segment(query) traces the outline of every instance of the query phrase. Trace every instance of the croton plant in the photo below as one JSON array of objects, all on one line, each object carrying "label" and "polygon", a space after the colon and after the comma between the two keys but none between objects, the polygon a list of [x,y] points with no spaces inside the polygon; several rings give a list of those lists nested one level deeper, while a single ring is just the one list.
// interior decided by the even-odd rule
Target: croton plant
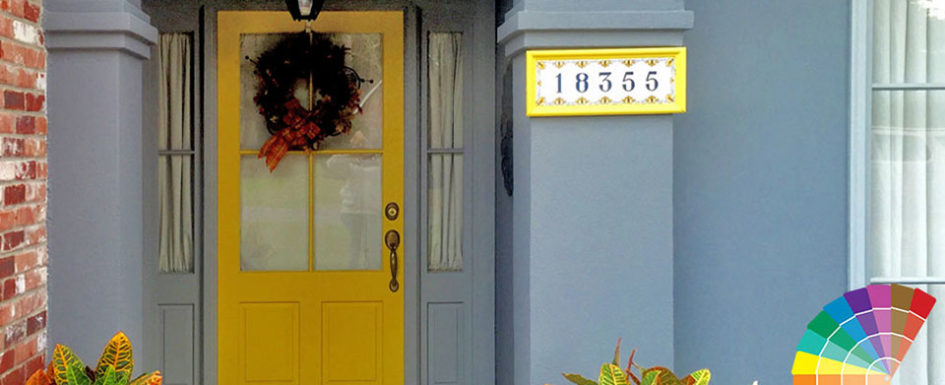
[{"label": "croton plant", "polygon": [[94,370],[86,365],[75,355],[71,349],[63,345],[57,345],[54,350],[52,360],[47,369],[37,371],[31,375],[25,385],[161,385],[162,377],[159,371],[144,374],[131,379],[134,363],[131,344],[125,333],[119,332],[106,345]]},{"label": "croton plant", "polygon": [[708,369],[697,370],[680,380],[669,368],[657,366],[646,368],[634,363],[635,348],[631,353],[625,370],[620,368],[620,341],[618,340],[613,362],[603,364],[597,383],[578,374],[564,373],[564,377],[573,383],[579,385],[631,385],[631,380],[633,385],[708,385],[710,378],[710,373]]}]

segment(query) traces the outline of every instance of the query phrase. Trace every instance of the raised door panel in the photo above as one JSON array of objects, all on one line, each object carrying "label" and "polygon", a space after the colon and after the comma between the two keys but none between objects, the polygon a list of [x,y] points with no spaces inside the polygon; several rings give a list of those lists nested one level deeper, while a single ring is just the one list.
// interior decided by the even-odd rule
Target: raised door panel
[{"label": "raised door panel", "polygon": [[299,303],[249,303],[241,305],[241,318],[239,334],[239,357],[242,370],[241,383],[264,384],[298,384],[299,352]]},{"label": "raised door panel", "polygon": [[161,369],[164,374],[164,385],[195,385],[195,377],[194,358],[196,350],[194,335],[195,320],[194,315],[194,307],[191,303],[181,305],[159,305],[162,336]]},{"label": "raised door panel", "polygon": [[381,302],[329,302],[322,305],[322,358],[324,371],[323,384],[350,384],[354,385],[381,384],[379,370],[383,367],[382,345],[383,337],[383,307]]}]

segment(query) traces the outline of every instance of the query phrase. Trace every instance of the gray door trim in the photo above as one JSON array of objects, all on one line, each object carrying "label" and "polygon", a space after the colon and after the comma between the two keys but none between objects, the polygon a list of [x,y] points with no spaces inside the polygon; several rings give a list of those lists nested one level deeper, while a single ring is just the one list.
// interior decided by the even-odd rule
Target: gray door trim
[{"label": "gray door trim", "polygon": [[[425,271],[426,263],[420,246],[427,241],[421,226],[421,139],[426,113],[421,111],[426,75],[423,71],[425,34],[431,28],[460,28],[467,36],[467,82],[469,89],[466,94],[469,134],[466,138],[468,159],[464,167],[469,174],[466,180],[469,199],[465,204],[467,216],[466,246],[473,261],[465,275],[468,279],[466,299],[469,304],[466,367],[466,375],[457,384],[494,384],[494,130],[494,67],[495,41],[494,4],[487,0],[371,1],[367,0],[337,1],[328,0],[325,10],[403,10],[405,20],[405,123],[405,195],[404,199],[405,231],[405,384],[425,384],[422,350],[426,330],[422,312],[436,286],[426,283],[437,279]],[[197,112],[203,135],[202,170],[202,186],[196,187],[204,225],[197,228],[203,240],[198,246],[200,283],[196,310],[200,316],[195,327],[202,339],[198,343],[198,383],[217,384],[217,203],[217,66],[216,15],[219,10],[283,10],[283,3],[263,0],[215,0],[187,2],[172,0],[144,0],[144,9],[155,15],[155,22],[162,31],[193,31],[195,35],[196,58],[202,67],[195,79],[201,99]],[[146,299],[148,308],[156,305],[153,299]],[[149,346],[158,346],[158,341],[149,341]],[[157,359],[160,351],[152,353]]]}]

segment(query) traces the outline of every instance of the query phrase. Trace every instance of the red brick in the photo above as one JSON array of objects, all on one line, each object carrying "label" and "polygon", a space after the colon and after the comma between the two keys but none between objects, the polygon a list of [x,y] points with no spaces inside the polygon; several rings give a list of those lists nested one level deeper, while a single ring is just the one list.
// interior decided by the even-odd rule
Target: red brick
[{"label": "red brick", "polygon": [[15,270],[15,259],[12,257],[8,257],[6,258],[0,259],[0,278],[8,277],[14,274]]},{"label": "red brick", "polygon": [[0,210],[0,231],[5,231],[10,229],[16,225],[16,210]]},{"label": "red brick", "polygon": [[[0,133],[13,133],[15,129],[15,125],[16,119],[14,115],[4,113],[0,111]],[[39,123],[39,121],[36,122]]]},{"label": "red brick", "polygon": [[22,184],[17,184],[4,187],[3,193],[4,205],[11,205],[21,203],[25,201],[26,197],[26,186]]},{"label": "red brick", "polygon": [[26,110],[32,112],[36,112],[44,110],[45,100],[45,96],[40,94],[26,94]]},{"label": "red brick", "polygon": [[12,304],[7,304],[0,307],[0,325],[6,325],[11,321],[13,317],[14,305]]},{"label": "red brick", "polygon": [[[11,325],[7,326],[4,335],[4,344],[8,347],[15,347],[14,345],[25,337],[26,337],[27,325],[25,321],[21,321]],[[16,360],[15,363],[19,363]]]},{"label": "red brick", "polygon": [[[26,202],[44,202],[46,197],[46,188],[45,184],[32,184],[27,186],[26,193]],[[45,143],[42,144],[45,150]]]},{"label": "red brick", "polygon": [[25,139],[21,138],[17,138],[3,137],[0,146],[2,148],[2,152],[3,156],[22,156],[25,151]]},{"label": "red brick", "polygon": [[40,313],[32,316],[28,318],[27,323],[27,334],[31,335],[36,332],[45,329],[46,325],[46,316],[47,312],[44,311]]},{"label": "red brick", "polygon": [[21,134],[35,134],[35,118],[31,116],[21,116],[17,118],[16,129],[16,133]]},{"label": "red brick", "polygon": [[[28,360],[25,366],[26,371],[29,375],[45,368],[44,354],[38,354],[32,358]],[[37,350],[39,350],[39,353],[42,353],[45,347],[37,346]]]},{"label": "red brick", "polygon": [[26,379],[25,369],[24,367],[20,367],[13,370],[4,376],[0,380],[0,385],[20,385],[24,383]]},{"label": "red brick", "polygon": [[16,278],[9,278],[3,282],[3,300],[11,299],[12,298],[19,294],[16,285]]},{"label": "red brick", "polygon": [[14,38],[13,32],[12,19],[7,18],[3,17],[5,18],[0,18],[0,36],[10,38]]},{"label": "red brick", "polygon": [[41,11],[39,6],[27,3],[26,3],[24,7],[24,18],[31,21],[35,23],[39,21]]},{"label": "red brick", "polygon": [[[7,251],[15,249],[23,244],[26,238],[25,230],[16,230],[3,234],[3,239],[2,250]],[[3,267],[3,262],[0,262],[0,277],[8,276],[2,273],[6,271]],[[11,265],[11,271],[12,269],[12,263]]]},{"label": "red brick", "polygon": [[29,245],[34,245],[45,241],[46,237],[46,230],[45,226],[40,226],[32,229],[26,230],[26,237]]},{"label": "red brick", "polygon": [[25,273],[25,290],[28,291],[39,287],[45,284],[46,280],[46,268],[40,268]]},{"label": "red brick", "polygon": [[[15,300],[15,315],[23,315],[32,313],[41,308],[45,305],[46,293],[37,293],[31,295],[22,297]],[[24,332],[26,331],[24,322]]]},{"label": "red brick", "polygon": [[[14,348],[15,352],[15,363],[20,364],[25,362],[35,355],[37,348],[37,343],[36,338],[31,338],[25,342],[18,345]],[[25,327],[24,332],[25,334]]]},{"label": "red brick", "polygon": [[15,260],[15,269],[17,273],[25,272],[39,266],[41,261],[40,254],[36,251],[29,251],[24,253],[16,255],[14,258]]},{"label": "red brick", "polygon": [[2,354],[2,357],[0,357],[0,373],[5,372],[12,368],[14,364],[15,356],[15,351],[9,351]]},{"label": "red brick", "polygon": [[18,91],[6,90],[4,93],[4,108],[14,110],[21,110],[25,109],[25,98],[23,93]]},{"label": "red brick", "polygon": [[[36,134],[40,134],[44,135],[47,134],[47,120],[45,117],[41,117],[36,119],[35,124],[36,122]],[[0,120],[1,123],[3,121],[1,120]]]}]

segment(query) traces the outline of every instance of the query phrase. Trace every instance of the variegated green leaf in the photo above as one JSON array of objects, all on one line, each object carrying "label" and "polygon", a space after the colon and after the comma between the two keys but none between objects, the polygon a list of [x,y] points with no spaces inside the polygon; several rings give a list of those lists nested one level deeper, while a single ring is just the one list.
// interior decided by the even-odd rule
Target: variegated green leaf
[{"label": "variegated green leaf", "polygon": [[710,380],[711,375],[709,369],[702,369],[696,371],[692,373],[683,380],[684,385],[708,385]]},{"label": "variegated green leaf", "polygon": [[[67,371],[68,373],[68,385],[92,385],[92,382],[86,374],[84,365],[80,366],[69,366]],[[59,384],[57,379],[57,385]]]},{"label": "variegated green leaf", "polygon": [[[51,364],[53,368],[54,376],[54,380],[57,385],[78,385],[90,382],[84,371],[85,366],[82,362],[67,346],[57,344],[54,350]],[[86,382],[81,382],[83,378]]]},{"label": "variegated green leaf", "polygon": [[134,364],[131,344],[125,333],[117,332],[106,345],[98,361],[96,369],[96,378],[104,376],[108,366],[114,367],[114,372],[125,375],[128,379],[132,374]]},{"label": "variegated green leaf", "polygon": [[602,366],[599,381],[599,385],[629,385],[629,382],[623,370],[618,366],[613,364],[607,363]]},{"label": "variegated green leaf", "polygon": [[121,372],[117,372],[113,366],[107,366],[105,372],[101,375],[97,375],[96,379],[93,385],[124,385],[128,382],[127,377]]},{"label": "variegated green leaf", "polygon": [[564,377],[571,382],[577,385],[598,385],[597,383],[582,376],[578,374],[568,373],[563,373]]}]

